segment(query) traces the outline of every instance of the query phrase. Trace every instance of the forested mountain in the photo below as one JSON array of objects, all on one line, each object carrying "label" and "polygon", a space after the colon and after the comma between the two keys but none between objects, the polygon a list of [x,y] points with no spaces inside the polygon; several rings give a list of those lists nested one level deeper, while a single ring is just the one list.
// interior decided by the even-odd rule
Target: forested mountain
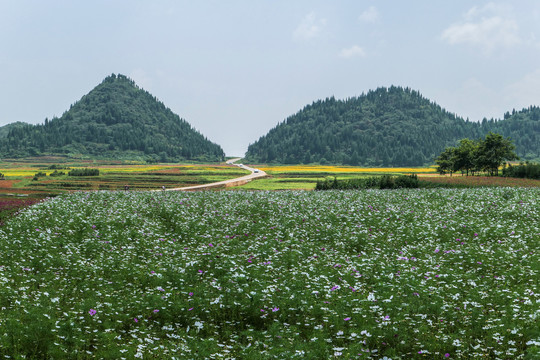
[{"label": "forested mountain", "polygon": [[8,136],[9,132],[14,128],[23,127],[28,126],[28,124],[23,122],[14,122],[16,123],[11,123],[0,127],[0,138],[4,138]]},{"label": "forested mountain", "polygon": [[196,160],[214,161],[223,159],[224,153],[221,147],[211,142],[149,93],[141,89],[130,79],[125,76],[113,74],[74,104],[60,118],[46,119],[44,124],[16,126],[11,127],[5,137],[0,137],[0,157],[18,157],[54,154],[97,157],[101,158],[140,159],[161,161]]},{"label": "forested mountain", "polygon": [[490,132],[499,133],[505,137],[509,137],[516,146],[516,152],[521,159],[526,160],[540,160],[540,107],[536,106],[531,107],[518,111],[507,112],[502,120],[488,120],[484,119],[481,124],[483,134]]},{"label": "forested mountain", "polygon": [[499,121],[487,120],[481,123],[470,122],[451,113],[425,98],[418,92],[410,89],[393,86],[389,88],[380,88],[362,95],[344,100],[337,100],[333,97],[315,102],[285,120],[248,147],[246,158],[249,162],[262,163],[270,162],[290,164],[295,163],[326,163],[373,166],[419,166],[432,163],[446,146],[454,146],[459,139],[466,138],[477,139],[492,131],[514,139],[516,146],[516,151],[520,157],[533,159],[540,157],[539,108],[531,108],[512,115],[508,114],[507,119]]}]

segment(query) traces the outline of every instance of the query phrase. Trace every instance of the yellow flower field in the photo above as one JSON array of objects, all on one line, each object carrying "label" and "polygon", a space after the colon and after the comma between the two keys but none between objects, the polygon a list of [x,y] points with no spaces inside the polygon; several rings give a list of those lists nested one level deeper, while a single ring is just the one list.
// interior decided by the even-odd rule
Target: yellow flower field
[{"label": "yellow flower field", "polygon": [[311,165],[291,165],[283,166],[277,165],[275,166],[261,166],[260,169],[266,172],[281,173],[299,173],[303,172],[308,173],[312,172],[317,173],[372,173],[376,174],[381,173],[436,173],[436,169],[433,167],[409,168],[371,168],[347,166],[333,166]]}]

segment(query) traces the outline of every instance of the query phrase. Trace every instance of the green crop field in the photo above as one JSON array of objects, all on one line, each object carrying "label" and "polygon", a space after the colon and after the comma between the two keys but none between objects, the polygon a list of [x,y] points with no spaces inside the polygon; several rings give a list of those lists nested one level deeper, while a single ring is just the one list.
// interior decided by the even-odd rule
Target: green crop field
[{"label": "green crop field", "polygon": [[540,355],[540,188],[477,188],[471,189],[330,191],[322,192],[255,192],[233,191],[187,193],[167,192],[77,192],[56,197],[27,208],[0,228],[0,357],[16,359],[101,358],[128,359],[232,358],[241,359],[291,358],[422,359],[538,359]]}]

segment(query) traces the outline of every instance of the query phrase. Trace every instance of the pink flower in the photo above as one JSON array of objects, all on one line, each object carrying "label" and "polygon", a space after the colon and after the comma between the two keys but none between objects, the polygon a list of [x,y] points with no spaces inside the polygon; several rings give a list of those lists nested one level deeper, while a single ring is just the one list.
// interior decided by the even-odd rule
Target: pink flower
[{"label": "pink flower", "polygon": [[272,312],[275,312],[279,310],[279,308],[278,307],[274,307],[272,310]]},{"label": "pink flower", "polygon": [[138,318],[135,317],[134,320],[134,322],[138,323],[137,322],[139,321]]},{"label": "pink flower", "polygon": [[344,317],[344,321],[348,321],[352,319],[350,317],[346,317],[345,319]]},{"label": "pink flower", "polygon": [[96,314],[98,312],[96,310],[92,309],[90,309],[89,312],[90,315],[92,316]]}]

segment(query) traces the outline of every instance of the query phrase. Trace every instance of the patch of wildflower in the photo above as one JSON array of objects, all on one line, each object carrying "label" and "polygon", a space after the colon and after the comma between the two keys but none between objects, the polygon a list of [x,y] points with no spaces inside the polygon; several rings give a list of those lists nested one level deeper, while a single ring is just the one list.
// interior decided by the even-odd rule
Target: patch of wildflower
[{"label": "patch of wildflower", "polygon": [[26,209],[0,229],[0,356],[4,358],[181,358],[333,358],[468,358],[521,359],[538,352],[540,301],[538,242],[540,238],[540,189],[477,189],[401,190],[397,191],[261,192],[108,192],[76,193],[55,198]]}]

